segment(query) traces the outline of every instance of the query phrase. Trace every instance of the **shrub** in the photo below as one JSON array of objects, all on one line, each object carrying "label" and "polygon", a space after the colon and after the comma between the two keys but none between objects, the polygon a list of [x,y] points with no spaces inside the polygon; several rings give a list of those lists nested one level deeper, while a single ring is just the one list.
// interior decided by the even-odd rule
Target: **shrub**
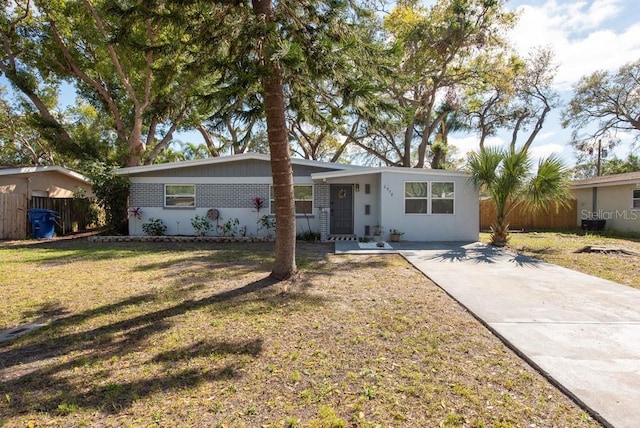
[{"label": "shrub", "polygon": [[226,220],[228,221],[221,225],[217,226],[220,232],[225,236],[229,236],[234,237],[238,231],[239,219],[237,218]]},{"label": "shrub", "polygon": [[258,230],[264,229],[268,235],[272,228],[275,228],[275,220],[274,218],[269,216],[270,215],[264,215],[259,218],[258,225]]},{"label": "shrub", "polygon": [[92,225],[95,227],[100,227],[104,225],[105,221],[105,213],[103,208],[98,203],[95,198],[87,198],[85,189],[80,188],[72,195],[81,213],[84,220],[84,229]]},{"label": "shrub", "polygon": [[191,219],[191,224],[195,231],[196,236],[205,236],[213,227],[209,220],[204,216],[197,215]]},{"label": "shrub", "polygon": [[93,183],[93,191],[100,207],[104,209],[105,213],[105,220],[108,231],[122,234],[127,233],[126,229],[128,216],[128,210],[127,206],[129,193],[130,181],[126,178],[116,174],[116,166],[111,166],[96,162],[90,166],[88,174]]},{"label": "shrub", "polygon": [[320,233],[316,232],[307,231],[297,235],[297,239],[300,240],[312,242],[317,242],[321,240],[321,237]]},{"label": "shrub", "polygon": [[167,228],[162,219],[156,219],[152,217],[148,219],[149,220],[142,225],[142,229],[144,233],[150,236],[161,236],[165,235]]}]

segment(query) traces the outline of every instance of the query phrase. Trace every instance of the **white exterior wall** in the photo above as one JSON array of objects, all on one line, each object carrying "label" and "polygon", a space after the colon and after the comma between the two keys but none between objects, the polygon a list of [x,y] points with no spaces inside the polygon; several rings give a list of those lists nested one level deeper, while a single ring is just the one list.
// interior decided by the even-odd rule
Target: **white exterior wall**
[{"label": "white exterior wall", "polygon": [[[408,241],[477,241],[479,234],[479,195],[468,182],[468,177],[464,173],[441,170],[424,170],[393,168],[374,169],[371,173],[350,172],[331,174],[320,174],[313,177],[327,184],[348,184],[354,186],[354,234],[358,237],[365,236],[365,226],[370,226],[372,232],[375,225],[381,225],[384,233],[381,239],[390,240],[389,229],[396,229],[404,233],[402,239]],[[415,182],[454,182],[454,214],[405,214],[405,185],[406,181]],[[365,215],[365,205],[370,205],[371,210],[369,215]],[[368,183],[371,187],[370,195],[365,193],[365,187]],[[357,185],[360,191],[355,191]]]},{"label": "white exterior wall", "polygon": [[[382,239],[389,239],[389,230],[393,228],[405,233],[401,238],[408,241],[477,241],[479,236],[479,195],[468,182],[467,176],[459,173],[449,174],[444,171],[428,171],[423,174],[382,172],[382,186],[380,190],[380,204],[382,208],[380,220],[386,234]],[[408,181],[447,182],[454,182],[454,214],[405,214],[404,183]]]},{"label": "white exterior wall", "polygon": [[626,184],[622,185],[602,186],[597,188],[597,197],[595,211],[593,205],[593,188],[588,188],[574,189],[573,193],[577,200],[577,225],[580,226],[582,219],[598,218],[606,220],[606,229],[611,229],[623,232],[640,232],[640,210],[632,208],[632,200],[633,190],[640,189],[640,184]]},{"label": "white exterior wall", "polygon": [[[191,224],[191,220],[197,215],[206,216],[207,211],[211,208],[172,208],[150,207],[140,207],[142,212],[141,219],[130,218],[129,225],[129,235],[145,235],[141,226],[151,218],[162,219],[167,228],[166,235],[195,235],[195,231]],[[257,222],[256,213],[249,209],[237,208],[217,208],[220,213],[220,218],[218,222],[210,220],[213,228],[206,236],[222,236],[221,232],[215,230],[216,224],[222,225],[230,219],[238,218],[239,222],[237,227],[239,232],[243,226],[247,226],[247,236],[256,236]],[[265,230],[260,230],[260,236],[265,236]],[[242,236],[238,233],[234,236]],[[271,230],[272,235],[275,231]]]},{"label": "white exterior wall", "polygon": [[[359,184],[359,191],[354,192],[354,227],[356,236],[365,236],[365,228],[367,225],[373,234],[373,227],[379,224],[381,212],[379,195],[380,191],[380,174],[363,175],[358,177],[354,177],[354,184]],[[365,211],[365,205],[370,205],[370,214],[366,216]],[[370,194],[365,194],[365,188],[367,184],[370,186]]]},{"label": "white exterior wall", "polygon": [[[265,236],[267,232],[263,229],[258,231],[257,218],[269,213],[269,197],[268,192],[264,195],[252,194],[242,195],[238,194],[236,198],[240,198],[249,206],[245,208],[230,208],[220,205],[183,208],[139,205],[130,207],[134,209],[139,208],[141,213],[140,220],[131,216],[129,220],[129,235],[145,235],[141,226],[151,218],[162,219],[167,228],[166,235],[195,235],[195,231],[192,226],[191,221],[196,215],[205,216],[208,210],[214,208],[218,210],[221,216],[218,222],[210,221],[214,227],[206,236],[222,236],[222,232],[215,230],[216,224],[222,225],[230,219],[238,218],[239,222],[237,236],[242,236],[239,231],[246,225],[246,236]],[[237,183],[271,185],[273,181],[269,177],[245,178],[218,178],[196,177],[165,178],[160,177],[131,177],[131,184],[197,184],[239,184]],[[319,211],[314,200],[314,215],[310,216],[308,220],[303,216],[297,216],[297,233],[304,233],[309,231],[309,225],[312,232],[319,232]],[[265,198],[265,206],[258,215],[251,206],[251,199],[258,196]],[[313,184],[312,179],[295,177],[294,184]],[[196,205],[198,205],[198,194],[196,189]],[[274,228],[269,232],[274,235]]]},{"label": "white exterior wall", "polygon": [[577,214],[576,223],[577,227],[581,227],[581,219],[591,219],[591,212],[593,211],[593,207],[592,188],[584,188],[582,189],[573,189],[572,192],[576,200]]}]

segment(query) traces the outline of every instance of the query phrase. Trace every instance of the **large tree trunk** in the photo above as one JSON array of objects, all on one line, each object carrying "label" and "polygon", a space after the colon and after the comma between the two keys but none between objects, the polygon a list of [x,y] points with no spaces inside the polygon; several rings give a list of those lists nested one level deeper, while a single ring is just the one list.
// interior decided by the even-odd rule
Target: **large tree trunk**
[{"label": "large tree trunk", "polygon": [[[287,279],[295,275],[297,270],[295,258],[296,232],[296,225],[293,186],[293,175],[289,148],[285,114],[282,78],[282,72],[279,66],[271,62],[269,55],[269,41],[265,41],[267,45],[262,55],[262,59],[266,73],[262,80],[267,125],[268,141],[270,149],[271,164],[275,203],[276,232],[275,255],[275,261],[271,276],[276,279],[281,280]],[[273,12],[271,0],[252,0],[252,4],[256,14],[265,16],[268,22],[273,19]]]},{"label": "large tree trunk", "polygon": [[411,145],[413,137],[415,124],[415,115],[411,122],[405,130],[403,141],[403,156],[401,160],[402,164],[401,166],[407,168],[411,167]]},{"label": "large tree trunk", "polygon": [[129,154],[127,158],[126,165],[128,167],[133,167],[141,165],[141,156],[145,149],[144,145],[142,141],[142,119],[136,114],[134,119],[134,123],[132,128],[131,133],[127,141],[129,148]]}]

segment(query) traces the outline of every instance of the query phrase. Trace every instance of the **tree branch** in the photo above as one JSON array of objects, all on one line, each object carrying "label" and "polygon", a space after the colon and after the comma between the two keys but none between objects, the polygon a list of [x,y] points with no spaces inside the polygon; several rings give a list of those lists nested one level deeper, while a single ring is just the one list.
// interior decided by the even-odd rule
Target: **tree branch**
[{"label": "tree branch", "polygon": [[201,125],[198,125],[197,129],[201,134],[210,153],[213,157],[218,157],[219,153],[215,146],[214,142],[210,134],[206,128],[205,129],[204,125],[200,124]]},{"label": "tree branch", "polygon": [[89,0],[82,0],[85,5],[91,14],[97,26],[99,32],[105,40],[107,49],[115,70],[127,92],[131,98],[134,105],[134,109],[138,112],[140,111],[142,106],[135,90],[131,84],[123,69],[118,56],[112,44],[108,40],[108,36],[101,19],[97,12]]},{"label": "tree branch", "polygon": [[0,61],[0,69],[4,74],[22,93],[26,95],[36,108],[42,117],[46,128],[52,128],[56,136],[68,149],[73,151],[82,152],[81,148],[67,132],[34,90],[25,84],[23,80],[19,78],[19,74],[15,66],[15,57],[7,34],[2,33],[4,49],[11,66],[8,68],[4,61]]},{"label": "tree branch", "polygon": [[123,120],[118,107],[114,99],[111,95],[100,82],[92,78],[88,75],[77,65],[72,56],[70,51],[58,30],[54,21],[50,20],[49,24],[56,43],[60,49],[65,60],[69,71],[74,75],[94,89],[99,95],[112,115],[115,123],[116,133],[119,139],[123,141],[127,141],[127,137]]}]

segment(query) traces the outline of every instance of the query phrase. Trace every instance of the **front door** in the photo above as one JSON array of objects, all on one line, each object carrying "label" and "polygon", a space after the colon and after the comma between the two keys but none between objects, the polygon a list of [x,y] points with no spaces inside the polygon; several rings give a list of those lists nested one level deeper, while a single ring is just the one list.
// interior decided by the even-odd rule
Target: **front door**
[{"label": "front door", "polygon": [[353,217],[353,185],[349,184],[332,184],[330,187],[330,234],[334,234],[338,235],[345,234],[354,234]]}]

